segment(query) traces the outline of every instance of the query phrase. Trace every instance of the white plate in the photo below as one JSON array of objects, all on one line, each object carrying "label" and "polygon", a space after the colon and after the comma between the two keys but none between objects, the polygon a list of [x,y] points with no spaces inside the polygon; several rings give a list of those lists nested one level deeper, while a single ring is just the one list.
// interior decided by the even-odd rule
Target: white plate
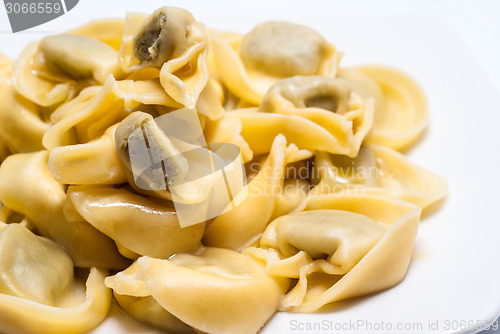
[{"label": "white plate", "polygon": [[[246,3],[223,1],[171,1],[167,4],[186,8],[210,28],[242,32],[246,32],[259,22],[267,20],[284,20],[304,24],[314,28],[346,54],[341,64],[345,66],[360,64],[384,64],[404,70],[416,78],[427,93],[431,112],[430,126],[425,136],[407,155],[412,161],[448,178],[449,194],[443,206],[422,221],[416,243],[415,253],[405,280],[396,287],[377,294],[347,302],[336,304],[317,314],[278,314],[267,324],[262,333],[368,333],[372,332],[421,333],[478,332],[481,326],[493,322],[500,314],[500,294],[497,289],[500,278],[500,209],[500,145],[500,103],[486,76],[457,36],[444,22],[426,17],[337,16],[332,3],[324,1],[314,2],[251,1]],[[15,57],[28,41],[41,38],[44,34],[63,31],[94,18],[111,17],[123,17],[126,11],[150,12],[166,3],[162,1],[132,1],[109,2],[84,0],[66,15],[26,33],[10,34],[4,32],[10,28],[5,20],[1,19],[0,51]],[[152,329],[144,327],[115,311],[94,333],[156,333]]]}]

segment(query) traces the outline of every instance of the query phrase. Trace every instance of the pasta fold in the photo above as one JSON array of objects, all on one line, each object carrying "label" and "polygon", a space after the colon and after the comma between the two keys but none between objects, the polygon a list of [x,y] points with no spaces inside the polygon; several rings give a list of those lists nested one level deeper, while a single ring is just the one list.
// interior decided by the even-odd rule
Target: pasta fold
[{"label": "pasta fold", "polygon": [[217,124],[217,128],[223,129],[239,123],[231,119],[236,118],[241,125],[241,131],[237,128],[232,128],[228,134],[232,135],[228,140],[247,150],[256,156],[269,153],[271,149],[273,141],[277,134],[283,135],[289,143],[293,144],[302,149],[306,149],[311,151],[318,150],[330,152],[337,152],[338,144],[338,140],[329,132],[326,129],[314,122],[299,116],[293,115],[286,115],[271,113],[262,113],[255,109],[249,108],[228,112],[224,118]]},{"label": "pasta fold", "polygon": [[3,162],[0,168],[0,201],[7,207],[26,216],[34,224],[40,235],[51,239],[58,243],[70,256],[76,266],[83,267],[99,267],[113,269],[123,269],[128,263],[118,252],[112,240],[97,230],[84,220],[67,220],[64,214],[64,206],[66,199],[65,187],[54,178],[47,166],[49,155],[48,151],[37,152],[11,155]]},{"label": "pasta fold", "polygon": [[260,242],[260,248],[250,247],[244,251],[266,262],[266,273],[280,277],[298,278],[298,282],[281,301],[280,310],[299,312],[314,312],[327,304],[380,291],[396,285],[404,278],[409,264],[418,227],[420,208],[416,206],[402,201],[371,195],[358,196],[344,195],[314,196],[309,197],[304,208],[304,212],[283,216],[273,221],[265,231]]},{"label": "pasta fold", "polygon": [[311,194],[325,194],[345,191],[360,192],[369,194],[389,196],[419,205],[423,210],[443,198],[447,191],[447,184],[446,179],[408,161],[404,155],[387,147],[378,145],[365,145],[355,159],[336,155],[331,155],[325,152],[317,152],[315,156],[315,164],[313,168],[313,175],[319,178],[319,184],[311,190]]},{"label": "pasta fold", "polygon": [[208,79],[208,72],[206,61],[208,50],[208,39],[204,27],[196,21],[190,13],[183,9],[172,7],[162,7],[149,16],[140,14],[128,14],[125,25],[122,45],[119,54],[121,67],[126,72],[136,71],[148,67],[154,67],[160,69],[159,79],[166,93],[178,103],[186,107],[194,107],[201,92],[207,83]]},{"label": "pasta fold", "polygon": [[141,322],[149,325],[172,333],[187,334],[194,334],[195,330],[174,316],[166,310],[152,297],[147,288],[144,280],[146,279],[140,270],[139,264],[135,261],[131,266],[115,275],[106,278],[105,284],[113,290],[113,295],[122,309],[133,318]]},{"label": "pasta fold", "polygon": [[380,66],[360,66],[358,67],[339,70],[338,76],[347,80],[353,85],[353,89],[364,98],[373,97],[375,101],[375,108],[373,128],[366,142],[385,146],[399,150],[409,146],[417,140],[428,125],[429,117],[427,102],[424,93],[416,81],[408,75],[396,69]]},{"label": "pasta fold", "polygon": [[80,35],[64,34],[46,36],[41,40],[39,48],[44,58],[45,64],[49,70],[67,75],[76,80],[87,79],[93,78],[98,82],[102,84],[109,75],[116,75],[118,71],[118,60],[117,53],[111,46],[92,38]]},{"label": "pasta fold", "polygon": [[310,28],[286,22],[266,22],[257,26],[250,32],[243,36],[235,34],[212,32],[210,36],[213,53],[213,70],[222,82],[234,94],[244,100],[257,105],[261,102],[266,91],[273,83],[282,78],[297,75],[328,75],[335,76],[337,65],[337,59],[334,46],[330,44],[320,35]]},{"label": "pasta fold", "polygon": [[137,261],[147,289],[158,303],[174,316],[199,331],[216,334],[221,333],[235,334],[256,333],[275,312],[279,304],[282,288],[278,282],[266,275],[261,264],[250,256],[225,249],[213,248],[206,248],[194,255],[188,254],[178,254],[166,260],[143,257]]},{"label": "pasta fold", "polygon": [[38,53],[40,42],[33,42],[28,44],[14,63],[12,71],[12,76],[13,84],[17,92],[24,97],[32,102],[45,107],[53,106],[72,98],[75,94],[77,83],[65,76],[51,74],[50,68],[48,69],[44,59]]},{"label": "pasta fold", "polygon": [[16,93],[10,80],[4,77],[0,77],[0,99],[2,102],[0,105],[0,138],[2,143],[7,147],[10,152],[30,152],[43,149],[42,142],[43,135],[50,125],[42,120],[38,106]]},{"label": "pasta fold", "polygon": [[35,302],[14,296],[0,294],[0,323],[2,327],[2,331],[6,333],[40,333],[41,330],[48,333],[60,334],[85,332],[93,328],[102,322],[107,315],[111,301],[111,295],[110,291],[104,284],[104,280],[107,274],[106,270],[91,268],[86,284],[86,294],[80,298],[76,298],[79,293],[74,293],[67,298],[76,299],[77,303],[72,300],[69,306],[63,305],[56,307]]},{"label": "pasta fold", "polygon": [[114,133],[117,126],[112,126],[99,138],[88,143],[56,147],[51,151],[48,162],[48,167],[55,179],[64,184],[77,184],[81,185],[90,184],[118,184],[127,182],[126,173],[120,163],[114,149]]},{"label": "pasta fold", "polygon": [[47,130],[43,138],[43,144],[45,148],[50,149],[64,145],[70,145],[87,142],[103,135],[106,129],[120,121],[128,115],[124,107],[124,100],[113,90],[117,82],[110,75],[102,87],[89,87],[82,91],[78,97],[70,102],[62,106],[62,110],[57,110],[53,113],[62,118],[58,121]]},{"label": "pasta fold", "polygon": [[13,223],[5,226],[0,232],[0,260],[2,276],[0,274],[0,293],[18,297],[47,305],[55,305],[68,290],[73,282],[73,263],[67,254],[54,242],[48,239],[37,236],[22,225]]},{"label": "pasta fold", "polygon": [[[277,135],[270,152],[265,162],[261,167],[257,175],[249,181],[246,187],[248,191],[247,197],[235,208],[215,218],[212,222],[208,224],[207,229],[204,235],[204,241],[205,245],[213,247],[221,247],[236,250],[240,250],[249,244],[257,241],[260,235],[264,230],[272,216],[273,211],[275,207],[276,198],[282,193],[286,165],[290,163],[311,157],[312,153],[306,150],[300,150],[293,144],[287,146],[287,141],[283,135]],[[248,212],[254,213],[250,216]]]},{"label": "pasta fold", "polygon": [[81,187],[73,186],[68,189],[68,194],[76,210],[94,227],[108,236],[127,249],[140,255],[147,255],[152,257],[165,258],[179,252],[193,251],[202,246],[200,242],[206,225],[203,223],[181,228],[174,208],[164,204],[157,203],[123,189],[96,187]]},{"label": "pasta fold", "polygon": [[121,45],[124,29],[125,24],[125,20],[120,18],[115,19],[100,19],[94,20],[88,23],[71,30],[67,32],[69,34],[83,36],[91,38],[104,43],[112,47],[114,50],[118,51]]},{"label": "pasta fold", "polygon": [[357,155],[361,143],[372,127],[373,117],[373,100],[363,101],[358,95],[350,90],[349,83],[342,79],[317,76],[296,76],[291,78],[283,79],[275,83],[266,93],[262,102],[259,107],[259,111],[287,115],[293,115],[305,118],[319,125],[329,132],[337,141],[328,151],[353,157]]}]

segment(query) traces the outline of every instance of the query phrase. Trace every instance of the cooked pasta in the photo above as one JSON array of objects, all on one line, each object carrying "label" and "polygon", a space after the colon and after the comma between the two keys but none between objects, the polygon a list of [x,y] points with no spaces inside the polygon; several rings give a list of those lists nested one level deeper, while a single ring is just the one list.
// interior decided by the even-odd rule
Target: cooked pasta
[{"label": "cooked pasta", "polygon": [[0,333],[37,333],[41,328],[50,333],[85,332],[99,325],[106,318],[112,299],[134,320],[172,333],[257,334],[276,311],[314,313],[326,305],[390,288],[403,280],[409,266],[422,211],[439,202],[447,193],[446,179],[410,162],[401,150],[417,142],[429,120],[424,93],[414,80],[399,70],[378,66],[342,67],[340,54],[332,43],[311,28],[287,22],[263,22],[245,34],[210,30],[182,8],[163,7],[150,14],[129,13],[124,19],[101,20],[30,43],[14,62],[0,55]]}]

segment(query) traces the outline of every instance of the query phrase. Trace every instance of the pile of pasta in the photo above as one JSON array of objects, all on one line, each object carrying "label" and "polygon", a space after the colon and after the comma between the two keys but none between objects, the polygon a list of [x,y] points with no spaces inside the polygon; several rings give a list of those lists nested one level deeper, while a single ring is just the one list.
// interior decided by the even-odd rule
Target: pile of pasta
[{"label": "pile of pasta", "polygon": [[[400,151],[416,142],[429,120],[424,94],[413,79],[398,70],[380,66],[340,67],[341,53],[319,33],[307,27],[285,22],[264,22],[245,34],[209,30],[184,9],[164,7],[150,15],[131,13],[124,19],[100,20],[29,44],[15,62],[0,56],[0,225],[0,331],[4,333],[70,333],[91,330],[106,318],[113,298],[125,313],[141,322],[172,333],[257,333],[277,311],[314,312],[328,304],[390,288],[402,281],[409,265],[422,211],[446,196],[446,180],[410,162]],[[181,228],[169,190],[148,190],[135,184],[126,138],[148,120],[185,108],[196,111],[207,143],[229,143],[237,146],[245,163],[247,196],[235,208],[207,221]],[[158,129],[161,142],[169,142],[168,135]]]}]

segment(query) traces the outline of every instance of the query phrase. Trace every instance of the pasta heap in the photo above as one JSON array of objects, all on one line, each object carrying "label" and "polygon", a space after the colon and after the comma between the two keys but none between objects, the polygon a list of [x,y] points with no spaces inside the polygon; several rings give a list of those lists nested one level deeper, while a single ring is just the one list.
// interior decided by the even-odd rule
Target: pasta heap
[{"label": "pasta heap", "polygon": [[[7,333],[36,333],[41,328],[50,333],[85,332],[105,320],[113,297],[129,316],[143,323],[174,333],[257,333],[276,311],[315,312],[324,305],[390,288],[402,281],[409,265],[421,212],[446,196],[446,180],[408,161],[400,150],[416,142],[429,121],[424,94],[412,78],[396,69],[378,66],[340,67],[341,54],[315,30],[286,22],[264,22],[245,35],[208,30],[184,9],[164,7],[150,15],[131,13],[123,19],[102,20],[29,44],[15,62],[0,56],[0,222],[0,331]],[[232,210],[200,223],[181,228],[170,191],[142,188],[133,177],[128,140],[132,132],[153,119],[184,108],[195,109],[207,143],[226,143],[238,146],[246,171],[245,197]],[[156,137],[166,155],[176,150],[168,135],[152,125]],[[185,156],[177,155],[176,178],[185,177]]]}]

